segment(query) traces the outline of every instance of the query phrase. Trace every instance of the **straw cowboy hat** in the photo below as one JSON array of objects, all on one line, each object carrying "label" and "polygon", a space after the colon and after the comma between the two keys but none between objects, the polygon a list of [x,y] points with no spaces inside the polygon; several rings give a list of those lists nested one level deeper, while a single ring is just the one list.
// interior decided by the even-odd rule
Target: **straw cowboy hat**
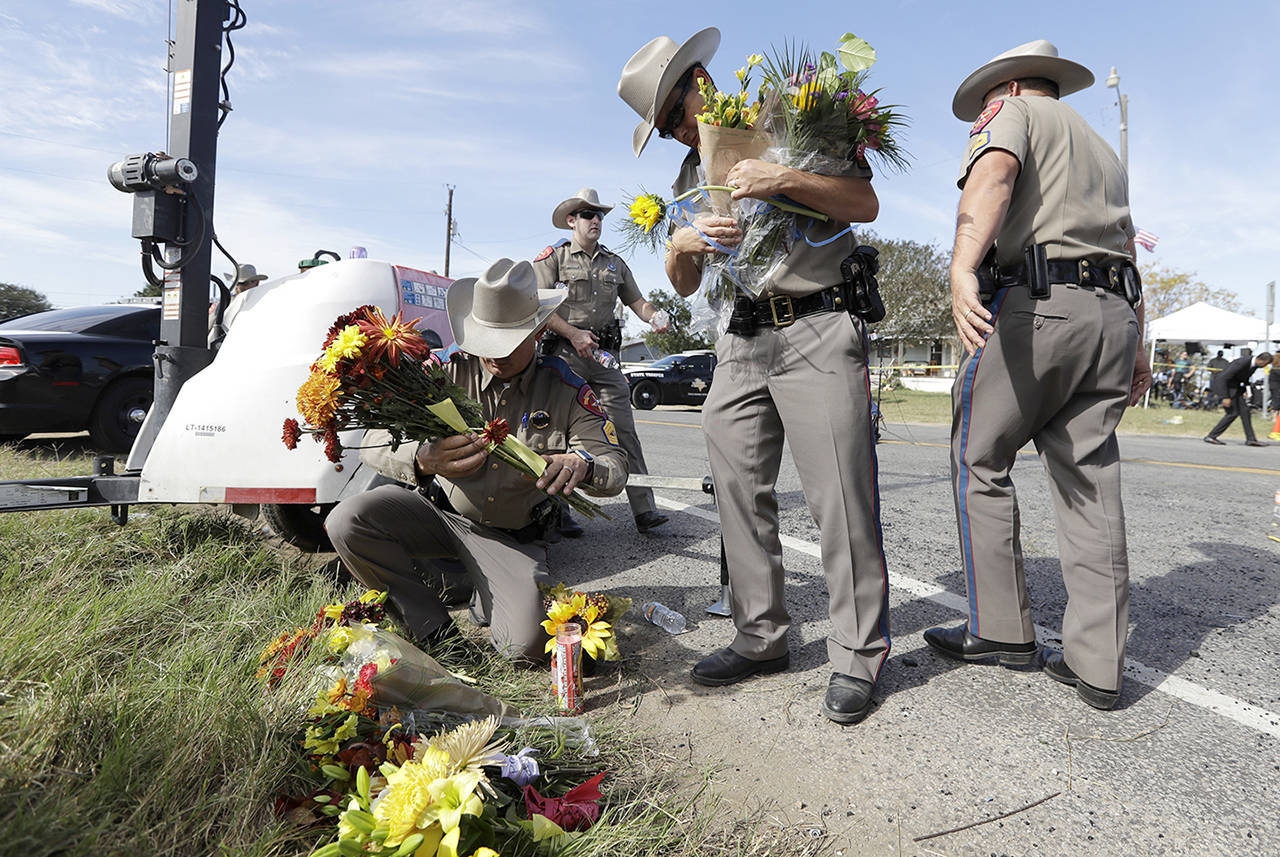
[{"label": "straw cowboy hat", "polygon": [[234,275],[230,273],[226,274],[226,279],[231,280],[233,285],[242,285],[251,286],[269,278],[257,272],[255,266],[251,264],[238,264],[237,271]]},{"label": "straw cowboy hat", "polygon": [[503,358],[511,354],[532,334],[538,330],[566,297],[567,290],[538,289],[536,275],[530,263],[503,258],[495,262],[478,278],[462,278],[452,283],[446,293],[446,307],[452,331],[459,349],[478,357]]},{"label": "straw cowboy hat", "polygon": [[571,229],[566,217],[580,210],[589,208],[599,210],[607,214],[615,206],[601,203],[596,190],[588,187],[583,187],[573,196],[559,203],[554,210],[552,219],[555,227],[561,229]]},{"label": "straw cowboy hat", "polygon": [[983,109],[983,97],[995,86],[1020,78],[1040,77],[1054,81],[1059,86],[1059,95],[1064,96],[1085,89],[1094,84],[1094,76],[1087,68],[1075,62],[1059,57],[1057,48],[1051,42],[1042,39],[1026,43],[1000,54],[970,74],[959,86],[953,99],[953,114],[963,121],[974,121]]},{"label": "straw cowboy hat", "polygon": [[708,64],[718,48],[721,36],[718,28],[708,27],[694,34],[682,46],[666,36],[656,37],[634,54],[625,65],[618,86],[618,94],[642,119],[633,132],[633,149],[638,158],[653,132],[656,120],[655,112],[670,93],[675,83],[686,70],[695,64]]}]

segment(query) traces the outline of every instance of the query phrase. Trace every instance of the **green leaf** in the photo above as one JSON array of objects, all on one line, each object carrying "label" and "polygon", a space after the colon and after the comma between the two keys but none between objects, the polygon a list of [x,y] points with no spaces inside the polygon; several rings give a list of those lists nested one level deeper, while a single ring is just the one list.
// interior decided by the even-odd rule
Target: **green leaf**
[{"label": "green leaf", "polygon": [[855,36],[851,33],[846,33],[841,39],[837,51],[841,63],[846,70],[853,72],[861,72],[871,67],[876,61],[876,53],[873,47],[864,40]]}]

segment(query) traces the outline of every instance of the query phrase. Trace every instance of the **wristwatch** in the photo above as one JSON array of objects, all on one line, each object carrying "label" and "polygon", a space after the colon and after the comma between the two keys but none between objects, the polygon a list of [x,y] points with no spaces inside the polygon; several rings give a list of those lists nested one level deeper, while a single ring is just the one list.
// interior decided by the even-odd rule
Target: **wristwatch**
[{"label": "wristwatch", "polygon": [[571,452],[577,455],[587,462],[587,471],[582,481],[589,482],[593,481],[595,461],[593,456],[585,451],[580,449],[572,449]]}]

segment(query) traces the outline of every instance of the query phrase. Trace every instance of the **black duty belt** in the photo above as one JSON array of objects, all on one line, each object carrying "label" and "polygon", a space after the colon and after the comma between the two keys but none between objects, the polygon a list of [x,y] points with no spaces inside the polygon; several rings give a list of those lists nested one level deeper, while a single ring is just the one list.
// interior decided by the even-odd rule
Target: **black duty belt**
[{"label": "black duty belt", "polygon": [[762,327],[780,328],[789,326],[800,318],[821,313],[837,311],[848,312],[844,285],[837,285],[800,297],[778,295],[758,300],[745,297],[736,297],[727,330],[738,335],[750,335]]},{"label": "black duty belt", "polygon": [[[1095,287],[1114,292],[1123,296],[1124,292],[1122,274],[1124,263],[1107,264],[1083,260],[1048,260],[1047,265],[1050,283],[1062,283]],[[1027,280],[1027,271],[1025,263],[1020,263],[1010,268],[1001,267],[997,282],[1000,287],[1026,284]]]}]

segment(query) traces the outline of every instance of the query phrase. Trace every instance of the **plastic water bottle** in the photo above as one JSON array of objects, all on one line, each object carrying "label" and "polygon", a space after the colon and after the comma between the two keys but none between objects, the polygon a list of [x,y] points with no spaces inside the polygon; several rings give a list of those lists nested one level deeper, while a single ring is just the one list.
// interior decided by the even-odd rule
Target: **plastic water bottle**
[{"label": "plastic water bottle", "polygon": [[686,620],[683,615],[657,602],[648,602],[641,607],[641,612],[645,619],[667,631],[669,634],[676,635],[683,633],[686,629]]},{"label": "plastic water bottle", "polygon": [[615,356],[608,352],[598,348],[594,348],[592,352],[593,358],[602,366],[607,369],[618,369],[621,365]]},{"label": "plastic water bottle", "polygon": [[649,323],[654,331],[664,331],[669,325],[670,321],[669,314],[664,310],[658,310],[651,318]]}]

